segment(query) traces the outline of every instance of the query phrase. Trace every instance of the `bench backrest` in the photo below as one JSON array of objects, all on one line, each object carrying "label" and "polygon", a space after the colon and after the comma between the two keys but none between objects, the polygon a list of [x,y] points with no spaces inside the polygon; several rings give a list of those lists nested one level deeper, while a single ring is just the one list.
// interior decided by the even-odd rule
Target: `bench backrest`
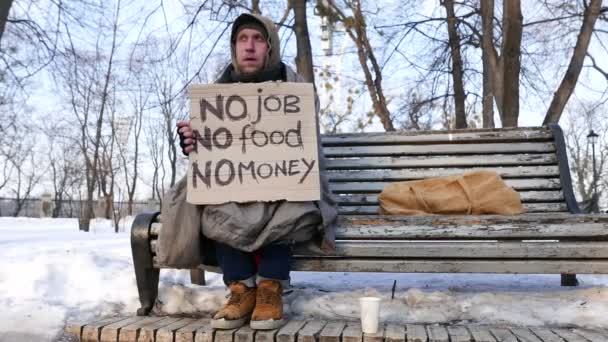
[{"label": "bench backrest", "polygon": [[325,165],[331,188],[339,202],[341,214],[356,215],[376,215],[378,211],[377,196],[387,183],[461,174],[468,171],[486,169],[495,170],[512,187],[519,192],[527,212],[579,212],[573,195],[563,136],[559,126],[554,125],[549,127],[502,129],[475,129],[444,131],[428,131],[322,135],[323,151],[327,159]]}]

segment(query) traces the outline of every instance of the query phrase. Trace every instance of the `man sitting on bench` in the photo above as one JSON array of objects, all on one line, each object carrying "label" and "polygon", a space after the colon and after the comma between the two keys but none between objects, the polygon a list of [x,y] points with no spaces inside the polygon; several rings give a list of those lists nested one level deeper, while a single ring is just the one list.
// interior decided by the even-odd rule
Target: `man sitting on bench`
[{"label": "man sitting on bench", "polygon": [[[230,288],[230,300],[214,316],[211,324],[213,328],[230,329],[240,327],[250,320],[250,326],[254,329],[275,329],[283,324],[282,290],[289,284],[290,261],[292,256],[292,245],[297,242],[305,242],[322,235],[321,248],[329,251],[334,247],[333,234],[330,227],[337,214],[335,207],[328,194],[327,182],[322,181],[322,200],[317,202],[289,202],[285,201],[236,203],[232,202],[216,205],[196,206],[184,212],[183,206],[194,206],[184,201],[185,179],[181,180],[166,196],[163,202],[163,224],[167,227],[181,227],[187,224],[200,224],[205,241],[213,241],[218,262],[223,272],[223,280]],[[281,62],[278,32],[273,22],[262,16],[251,14],[242,14],[233,23],[230,41],[232,61],[216,82],[221,83],[282,81],[291,82],[303,82],[302,78]],[[187,155],[193,151],[193,131],[188,122],[179,122],[177,126],[183,153]],[[185,218],[183,212],[195,213]],[[322,168],[322,155],[319,164]]]}]

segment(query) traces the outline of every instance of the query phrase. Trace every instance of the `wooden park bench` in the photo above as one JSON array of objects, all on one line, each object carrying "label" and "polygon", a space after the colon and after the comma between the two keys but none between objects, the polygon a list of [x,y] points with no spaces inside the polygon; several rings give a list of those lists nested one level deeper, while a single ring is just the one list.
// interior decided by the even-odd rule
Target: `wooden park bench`
[{"label": "wooden park bench", "polygon": [[[608,215],[581,214],[574,197],[563,135],[558,125],[548,127],[348,134],[322,135],[323,151],[327,159],[326,171],[331,188],[339,202],[339,216],[336,234],[337,251],[332,255],[316,255],[295,251],[293,271],[342,272],[399,272],[530,273],[561,274],[562,285],[577,285],[576,274],[608,274]],[[389,182],[453,175],[480,169],[496,170],[509,185],[518,191],[527,213],[513,216],[378,216],[377,196]],[[160,266],[155,260],[156,240],[162,227],[158,213],[139,215],[133,224],[131,242],[141,305],[138,315],[147,315],[156,301]],[[215,267],[201,265],[198,272],[192,272],[194,282],[204,284],[204,270],[220,271]]]}]

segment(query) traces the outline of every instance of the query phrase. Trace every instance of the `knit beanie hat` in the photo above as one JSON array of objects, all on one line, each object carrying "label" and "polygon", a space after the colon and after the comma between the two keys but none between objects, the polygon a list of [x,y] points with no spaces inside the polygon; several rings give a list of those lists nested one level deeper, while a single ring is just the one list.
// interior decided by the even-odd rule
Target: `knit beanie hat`
[{"label": "knit beanie hat", "polygon": [[268,40],[268,33],[264,25],[252,16],[246,15],[245,16],[241,16],[237,18],[233,24],[232,28],[231,41],[234,45],[239,32],[244,29],[253,29],[258,31],[264,36],[265,40]]}]

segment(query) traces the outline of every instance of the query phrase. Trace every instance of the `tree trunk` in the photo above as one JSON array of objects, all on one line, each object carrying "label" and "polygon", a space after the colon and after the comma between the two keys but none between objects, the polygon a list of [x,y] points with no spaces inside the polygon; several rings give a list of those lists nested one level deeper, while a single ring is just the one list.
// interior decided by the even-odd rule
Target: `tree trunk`
[{"label": "tree trunk", "polygon": [[109,194],[111,195],[105,197],[106,205],[106,216],[107,218],[112,220],[114,217],[114,194],[113,192]]},{"label": "tree trunk", "polygon": [[12,216],[16,218],[19,214],[21,210],[22,203],[20,193],[21,195],[22,175],[19,165],[17,168],[18,172],[17,177],[17,182],[16,197],[15,195],[16,200],[16,204],[15,211],[14,209]]},{"label": "tree trunk", "polygon": [[63,173],[61,177],[62,178],[59,185],[56,184],[57,173],[55,165],[52,161],[51,166],[53,171],[54,201],[54,206],[52,212],[52,217],[55,218],[59,217],[63,206],[63,195],[65,192],[67,180],[67,170],[63,169]]},{"label": "tree trunk", "polygon": [[4,0],[0,2],[0,43],[2,39],[2,38],[6,25],[10,11],[11,5],[12,7],[13,0]]},{"label": "tree trunk", "polygon": [[503,32],[504,32],[501,58],[504,60],[503,79],[504,88],[503,99],[503,118],[502,127],[517,127],[518,123],[519,109],[519,80],[521,64],[521,45],[523,17],[521,11],[521,7],[520,0],[510,0],[503,3]]},{"label": "tree trunk", "polygon": [[[365,18],[362,13],[360,0],[355,0],[352,9],[354,16],[354,35],[349,29],[349,34],[357,46],[360,63],[364,72],[368,89],[377,115],[386,131],[395,131],[390,113],[386,105],[386,100],[383,92],[382,83],[382,73],[376,59],[372,48],[366,33],[366,27]],[[367,63],[367,59],[371,62],[375,78],[372,75]]]},{"label": "tree trunk", "polygon": [[480,6],[482,21],[482,49],[483,71],[483,91],[482,106],[483,110],[482,117],[482,123],[484,128],[495,128],[494,117],[494,107],[493,74],[495,71],[492,67],[492,51],[494,51],[493,40],[493,25],[492,21],[494,14],[494,0],[484,0],[480,2]]},{"label": "tree trunk", "polygon": [[297,72],[308,82],[314,83],[314,75],[310,40],[307,23],[306,6],[306,0],[292,0],[295,20],[294,23],[294,28],[297,44],[297,54],[296,58]]},{"label": "tree trunk", "polygon": [[442,3],[446,9],[447,17],[447,22],[449,41],[450,50],[452,62],[452,70],[451,72],[454,84],[455,116],[455,128],[467,128],[466,114],[465,109],[465,100],[466,96],[464,90],[463,80],[462,59],[460,49],[460,38],[457,31],[455,13],[453,0],[446,0]]},{"label": "tree trunk", "polygon": [[602,0],[591,0],[590,5],[585,9],[583,21],[568,68],[562,81],[558,89],[555,93],[551,103],[547,111],[543,124],[558,123],[565,107],[575,87],[582,68],[585,57],[587,52],[594,26],[600,12]]},{"label": "tree trunk", "polygon": [[[131,215],[133,214],[133,204],[135,192],[137,187],[138,171],[139,145],[139,140],[142,128],[142,117],[143,109],[140,109],[138,114],[136,118],[135,127],[136,127],[135,138],[133,170],[132,184],[128,190],[128,214]],[[126,175],[127,180],[129,175]],[[125,170],[126,168],[126,162],[125,164]]]},{"label": "tree trunk", "polygon": [[54,204],[51,216],[53,218],[58,218],[60,214],[63,207],[63,198],[61,197],[55,197],[54,202]]},{"label": "tree trunk", "polygon": [[[365,83],[369,92],[373,105],[374,113],[380,120],[386,132],[395,130],[390,113],[387,106],[382,86],[382,70],[378,64],[372,48],[366,33],[366,27],[365,18],[362,12],[360,0],[355,0],[346,3],[352,12],[353,16],[346,16],[336,4],[333,0],[321,1],[317,3],[317,10],[343,23],[346,32],[357,47],[357,53],[361,67],[365,77]],[[371,64],[372,68],[368,65],[368,60]],[[374,74],[372,75],[372,69]]]},{"label": "tree trunk", "polygon": [[260,0],[252,0],[252,13],[257,14],[261,14],[261,11],[259,6]]},{"label": "tree trunk", "polygon": [[94,210],[93,209],[93,195],[94,191],[91,189],[87,189],[87,198],[85,204],[84,210],[82,212],[79,223],[79,230],[82,230],[89,233],[90,227],[90,221],[93,217]]}]

